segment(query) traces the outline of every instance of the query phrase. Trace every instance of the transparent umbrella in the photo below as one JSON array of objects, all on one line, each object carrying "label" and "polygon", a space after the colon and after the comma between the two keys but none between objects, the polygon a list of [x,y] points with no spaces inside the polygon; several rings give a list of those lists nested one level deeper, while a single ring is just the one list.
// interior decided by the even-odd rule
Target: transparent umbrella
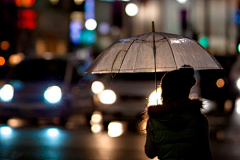
[{"label": "transparent umbrella", "polygon": [[184,65],[190,65],[196,70],[219,69],[223,69],[221,65],[217,61],[209,52],[198,43],[196,41],[180,35],[178,35],[160,32],[155,32],[154,25],[153,23],[153,31],[148,33],[135,36],[119,40],[115,42],[103,51],[93,62],[85,72],[93,74],[96,73],[127,73],[150,72],[161,72],[174,70],[178,69]]}]

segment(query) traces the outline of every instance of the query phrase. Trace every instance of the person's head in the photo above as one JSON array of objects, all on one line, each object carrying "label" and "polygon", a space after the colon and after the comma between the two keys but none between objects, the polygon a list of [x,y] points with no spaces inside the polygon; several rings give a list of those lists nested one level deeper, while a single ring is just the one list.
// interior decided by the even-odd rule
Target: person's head
[{"label": "person's head", "polygon": [[191,66],[187,65],[183,65],[179,70],[176,70],[168,72],[162,77],[161,82],[162,94],[163,102],[167,102],[165,101],[172,97],[177,97],[188,98],[190,93],[191,88],[196,84],[196,80],[194,77],[194,70]]}]

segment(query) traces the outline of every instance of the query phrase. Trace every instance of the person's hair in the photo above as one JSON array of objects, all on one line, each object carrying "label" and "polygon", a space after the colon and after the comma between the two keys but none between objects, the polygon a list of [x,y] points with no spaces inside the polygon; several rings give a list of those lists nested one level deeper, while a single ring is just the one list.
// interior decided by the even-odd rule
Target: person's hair
[{"label": "person's hair", "polygon": [[162,77],[161,81],[160,86],[162,89],[162,94],[163,102],[166,102],[169,98],[173,97],[177,97],[188,98],[192,87],[196,84],[196,80],[194,77],[194,69],[190,66],[184,65],[186,66],[184,66],[178,70],[173,70],[175,71],[168,72]]}]

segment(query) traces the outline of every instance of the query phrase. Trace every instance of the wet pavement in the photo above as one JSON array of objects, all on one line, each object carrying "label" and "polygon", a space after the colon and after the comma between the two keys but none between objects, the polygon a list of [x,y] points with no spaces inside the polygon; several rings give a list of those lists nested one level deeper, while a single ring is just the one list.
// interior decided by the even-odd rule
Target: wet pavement
[{"label": "wet pavement", "polygon": [[[54,126],[33,127],[11,128],[2,124],[1,126],[0,154],[2,160],[18,159],[22,160],[27,159],[36,159],[59,160],[109,160],[148,160],[144,153],[143,149],[145,140],[145,136],[136,132],[126,132],[118,137],[110,137],[108,133],[105,131],[95,134],[91,131],[90,127],[86,126],[79,127],[78,129],[66,129]],[[222,136],[228,137],[220,140],[213,138],[211,140],[211,148],[214,160],[240,160],[240,140],[232,137],[232,140],[229,132],[222,132]]]}]

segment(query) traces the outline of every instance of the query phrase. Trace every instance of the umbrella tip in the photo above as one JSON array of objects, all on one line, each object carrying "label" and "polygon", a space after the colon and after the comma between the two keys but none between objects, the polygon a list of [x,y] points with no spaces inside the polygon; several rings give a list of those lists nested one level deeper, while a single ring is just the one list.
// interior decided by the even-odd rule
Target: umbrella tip
[{"label": "umbrella tip", "polygon": [[152,32],[155,32],[154,20],[153,22],[152,20]]}]

